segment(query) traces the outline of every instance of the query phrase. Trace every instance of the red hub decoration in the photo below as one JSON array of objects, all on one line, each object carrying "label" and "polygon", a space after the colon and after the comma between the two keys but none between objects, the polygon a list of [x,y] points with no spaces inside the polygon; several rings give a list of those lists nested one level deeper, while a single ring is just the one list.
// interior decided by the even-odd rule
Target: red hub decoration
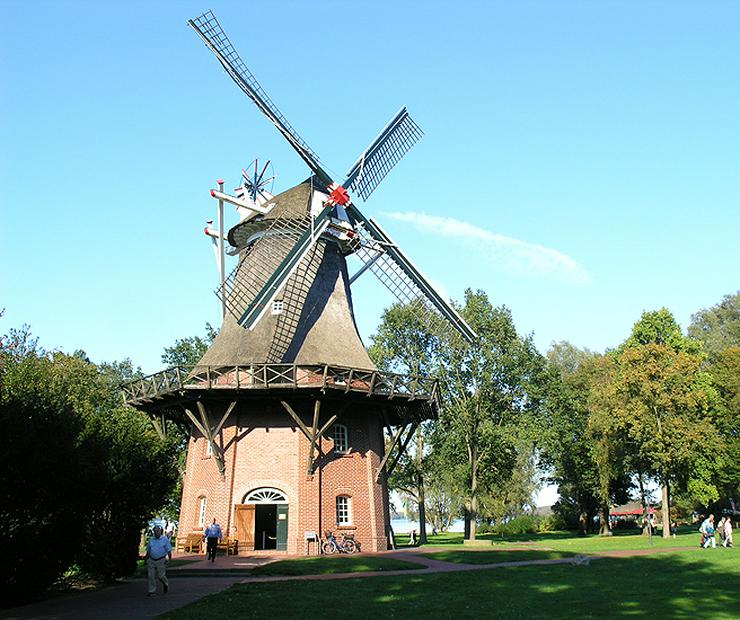
[{"label": "red hub decoration", "polygon": [[345,188],[341,186],[337,186],[330,194],[330,200],[335,203],[343,206],[349,202],[350,200],[349,194]]}]

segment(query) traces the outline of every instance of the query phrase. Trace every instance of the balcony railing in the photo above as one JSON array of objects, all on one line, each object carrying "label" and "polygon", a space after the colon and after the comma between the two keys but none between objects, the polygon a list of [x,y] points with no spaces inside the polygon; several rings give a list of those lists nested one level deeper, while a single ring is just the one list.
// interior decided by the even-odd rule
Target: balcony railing
[{"label": "balcony railing", "polygon": [[125,384],[121,386],[125,403],[134,406],[146,404],[180,393],[184,396],[188,391],[219,390],[317,389],[361,393],[371,396],[408,400],[437,400],[437,380],[424,377],[328,365],[280,364],[266,363],[231,366],[197,366],[190,372],[182,367],[174,367]]}]

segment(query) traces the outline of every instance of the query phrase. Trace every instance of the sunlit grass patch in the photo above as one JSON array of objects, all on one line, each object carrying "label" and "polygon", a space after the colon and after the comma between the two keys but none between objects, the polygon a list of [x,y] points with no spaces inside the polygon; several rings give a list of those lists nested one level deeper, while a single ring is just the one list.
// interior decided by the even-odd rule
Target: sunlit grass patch
[{"label": "sunlit grass patch", "polygon": [[250,574],[257,576],[272,575],[304,575],[383,571],[396,570],[410,570],[424,568],[420,565],[387,557],[371,556],[341,556],[329,557],[323,556],[283,560],[254,568]]}]

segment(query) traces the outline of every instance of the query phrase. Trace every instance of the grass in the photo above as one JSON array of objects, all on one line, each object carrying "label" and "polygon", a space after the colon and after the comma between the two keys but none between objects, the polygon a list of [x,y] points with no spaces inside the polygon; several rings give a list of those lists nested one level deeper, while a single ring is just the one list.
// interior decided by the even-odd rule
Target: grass
[{"label": "grass", "polygon": [[[515,535],[504,538],[491,534],[478,535],[477,539],[490,541],[494,548],[503,548],[520,547],[524,544],[529,547],[569,552],[574,553],[597,554],[601,551],[607,551],[658,548],[666,548],[698,546],[699,535],[692,526],[681,530],[675,538],[663,539],[656,536],[651,539],[633,531],[615,532],[613,536],[590,535],[586,536],[574,536],[572,532],[555,532]],[[460,533],[446,533],[428,537],[430,543],[424,547],[435,547],[454,548],[462,545],[464,536]]]},{"label": "grass", "polygon": [[278,561],[254,568],[250,574],[255,576],[274,575],[303,575],[326,574],[398,570],[410,570],[424,568],[420,565],[383,556],[340,556],[330,557],[322,556]]},{"label": "grass", "polygon": [[438,551],[423,554],[426,558],[454,563],[477,564],[490,564],[504,562],[513,562],[533,560],[539,560],[560,559],[574,556],[575,554],[571,552],[537,549],[501,549],[497,550],[483,550],[479,551],[467,550],[456,550]]},{"label": "grass", "polygon": [[[734,584],[740,583],[740,560],[735,549],[698,549],[698,537],[692,528],[670,540],[653,539],[653,548],[692,547],[696,549],[668,551],[654,555],[592,560],[586,564],[557,564],[487,569],[473,571],[420,574],[411,570],[405,575],[344,579],[327,583],[303,581],[238,585],[160,617],[169,620],[180,620],[234,617],[252,618],[299,617],[306,619],[344,617],[377,620],[378,616],[390,618],[571,618],[577,615],[579,619],[644,617],[675,618],[703,617],[721,620],[740,617],[740,601]],[[432,537],[426,556],[450,562],[480,563],[568,557],[575,554],[595,554],[609,550],[649,548],[650,540],[628,532],[609,537],[577,537],[567,533],[556,532],[536,535],[522,535],[503,541],[496,539],[492,547],[479,550],[463,548],[461,535],[443,534]],[[252,574],[298,575],[369,570],[365,564],[376,562],[374,570],[394,570],[393,559],[380,556],[340,557],[287,560],[258,568]]]},{"label": "grass", "polygon": [[[213,619],[226,617],[257,618],[292,617],[315,618],[351,617],[356,619],[399,618],[573,618],[613,618],[642,617],[677,618],[704,617],[720,620],[740,617],[740,600],[733,585],[740,579],[740,568],[734,550],[697,550],[693,551],[593,561],[588,565],[555,565],[501,568],[469,572],[445,573],[340,580],[327,584],[305,581],[237,585],[160,617],[167,620]],[[728,588],[715,587],[718,582],[728,584]]]}]

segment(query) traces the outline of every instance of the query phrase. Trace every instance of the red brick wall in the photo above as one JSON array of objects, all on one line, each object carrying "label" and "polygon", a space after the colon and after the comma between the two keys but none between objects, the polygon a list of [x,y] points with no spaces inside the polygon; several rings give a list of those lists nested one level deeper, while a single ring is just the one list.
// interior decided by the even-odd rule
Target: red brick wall
[{"label": "red brick wall", "polygon": [[[384,482],[376,483],[375,479],[383,450],[382,424],[379,411],[374,407],[352,406],[336,422],[348,426],[349,454],[334,454],[331,427],[321,442],[321,454],[316,455],[316,465],[312,475],[306,474],[310,443],[278,401],[242,400],[225,423],[220,439],[225,447],[225,476],[220,475],[215,458],[206,456],[207,441],[197,430],[193,430],[189,443],[182,501],[179,535],[183,537],[193,531],[200,531],[198,524],[199,497],[207,497],[206,524],[216,517],[226,535],[235,536],[234,505],[241,503],[248,492],[261,487],[274,487],[287,495],[289,504],[288,525],[288,553],[305,553],[304,531],[314,531],[320,534],[327,530],[352,532],[365,552],[387,549],[386,531],[388,518],[387,492]],[[336,522],[336,495],[345,495],[351,498],[352,525],[339,529]],[[313,400],[287,399],[308,427],[312,426]],[[320,426],[344,403],[326,401],[322,404]],[[211,413],[212,422],[221,418],[223,409]]]}]

